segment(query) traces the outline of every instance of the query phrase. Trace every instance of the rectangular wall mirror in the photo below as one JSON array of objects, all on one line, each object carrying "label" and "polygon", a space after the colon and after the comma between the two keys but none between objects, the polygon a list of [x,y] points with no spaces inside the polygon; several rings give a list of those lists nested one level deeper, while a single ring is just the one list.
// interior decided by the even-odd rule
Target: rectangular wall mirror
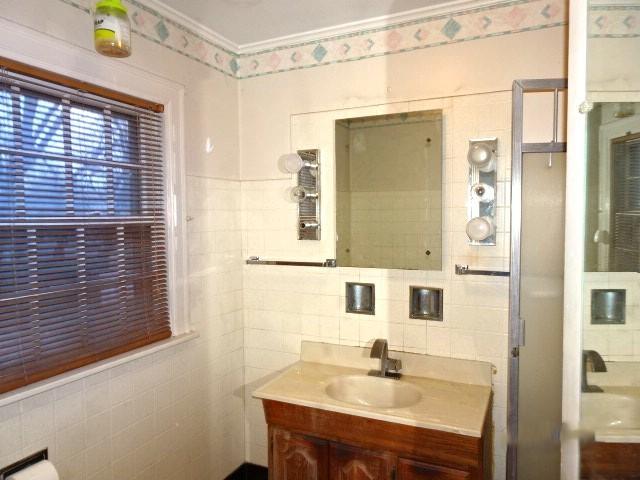
[{"label": "rectangular wall mirror", "polygon": [[335,126],[336,192],[336,215],[337,231],[336,256],[338,266],[428,270],[442,270],[442,181],[443,145],[442,110],[434,110],[336,120]]}]

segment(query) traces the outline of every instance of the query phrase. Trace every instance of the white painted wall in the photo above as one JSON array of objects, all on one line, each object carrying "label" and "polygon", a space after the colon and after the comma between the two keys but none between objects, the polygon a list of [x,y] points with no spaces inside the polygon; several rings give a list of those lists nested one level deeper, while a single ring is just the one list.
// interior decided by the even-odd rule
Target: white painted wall
[{"label": "white painted wall", "polygon": [[[346,344],[367,345],[376,337],[388,338],[393,349],[489,361],[494,364],[495,479],[504,478],[505,464],[506,383],[508,283],[504,278],[458,277],[452,272],[455,262],[494,269],[508,269],[511,83],[516,79],[565,77],[565,31],[564,27],[451,45],[384,57],[245,80],[241,81],[241,159],[244,256],[259,255],[266,258],[323,260],[332,253],[335,228],[334,204],[333,127],[334,119],[386,113],[442,108],[445,128],[443,271],[437,272],[345,268],[327,269],[257,266],[244,266],[246,420],[246,454],[249,461],[266,465],[266,429],[260,403],[250,398],[253,389],[298,358],[300,340],[307,339]],[[499,186],[498,244],[494,247],[468,247],[464,230],[467,218],[467,139],[489,135],[499,137]],[[285,191],[295,180],[277,170],[277,158],[282,154],[299,148],[319,148],[323,162],[323,240],[313,245],[295,240],[295,205],[286,201]],[[424,285],[444,288],[444,323],[409,320],[408,316],[409,285]],[[376,283],[376,316],[345,314],[344,282],[359,281]]]},{"label": "white painted wall", "polygon": [[[187,176],[187,214],[194,219],[188,223],[188,249],[191,326],[200,332],[200,338],[132,363],[109,370],[31,398],[0,408],[0,465],[6,465],[43,447],[47,447],[64,480],[141,479],[222,479],[244,461],[243,419],[244,409],[242,393],[243,375],[242,285],[240,214],[238,85],[237,81],[134,34],[132,58],[117,61],[94,55],[87,65],[63,62],[45,49],[32,52],[33,56],[62,69],[95,71],[93,82],[118,84],[117,72],[108,67],[122,61],[140,71],[141,84],[121,87],[144,93],[144,75],[162,77],[183,86],[184,92],[184,117],[185,151],[182,160]],[[26,0],[3,1],[1,16],[23,27],[48,34],[52,42],[62,41],[84,52],[92,52],[92,20],[85,12],[58,1]],[[207,137],[215,144],[213,153],[207,154],[204,147]]]}]

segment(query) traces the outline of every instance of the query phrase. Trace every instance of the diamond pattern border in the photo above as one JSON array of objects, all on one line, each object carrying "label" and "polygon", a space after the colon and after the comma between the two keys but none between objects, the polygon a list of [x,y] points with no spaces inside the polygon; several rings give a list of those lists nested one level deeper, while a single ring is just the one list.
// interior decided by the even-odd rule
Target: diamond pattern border
[{"label": "diamond pattern border", "polygon": [[[143,0],[125,0],[132,22],[132,30],[140,36],[232,77],[242,79],[341,62],[362,60],[368,58],[502,35],[567,25],[567,0],[506,0],[499,5],[462,11],[446,15],[437,15],[409,22],[281,47],[245,54],[230,51],[190,30],[173,19],[165,17],[145,4]],[[597,17],[607,16],[607,21],[599,20],[607,29],[599,28],[599,35],[615,35],[620,29],[626,36],[638,32],[640,23],[639,12],[614,12],[606,11],[594,16],[591,25],[597,26]],[[82,10],[89,14],[92,0],[58,0],[66,4]]]}]

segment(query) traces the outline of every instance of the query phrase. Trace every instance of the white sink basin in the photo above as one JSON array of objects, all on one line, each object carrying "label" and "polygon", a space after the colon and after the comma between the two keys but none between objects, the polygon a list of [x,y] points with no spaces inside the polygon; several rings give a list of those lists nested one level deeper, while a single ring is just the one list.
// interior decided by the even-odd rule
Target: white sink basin
[{"label": "white sink basin", "polygon": [[380,408],[404,408],[418,403],[422,396],[420,390],[409,383],[398,380],[360,375],[336,376],[326,387],[326,393],[333,399],[347,403]]},{"label": "white sink basin", "polygon": [[630,395],[610,393],[583,393],[581,399],[582,408],[581,421],[581,425],[583,429],[594,431],[604,429],[633,429],[640,428],[640,398]]}]

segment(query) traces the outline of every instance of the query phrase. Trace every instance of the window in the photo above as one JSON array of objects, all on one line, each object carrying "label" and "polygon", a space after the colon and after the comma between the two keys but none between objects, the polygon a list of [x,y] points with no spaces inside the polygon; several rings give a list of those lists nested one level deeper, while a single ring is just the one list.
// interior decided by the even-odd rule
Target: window
[{"label": "window", "polygon": [[637,239],[640,233],[640,195],[636,192],[640,191],[640,134],[631,134],[619,138],[613,139],[611,143],[611,157],[612,161],[611,178],[611,226],[610,271],[640,272],[640,250],[637,244]]},{"label": "window", "polygon": [[30,76],[0,70],[0,393],[166,338],[171,335],[168,301],[162,130],[162,113],[92,94]]}]

